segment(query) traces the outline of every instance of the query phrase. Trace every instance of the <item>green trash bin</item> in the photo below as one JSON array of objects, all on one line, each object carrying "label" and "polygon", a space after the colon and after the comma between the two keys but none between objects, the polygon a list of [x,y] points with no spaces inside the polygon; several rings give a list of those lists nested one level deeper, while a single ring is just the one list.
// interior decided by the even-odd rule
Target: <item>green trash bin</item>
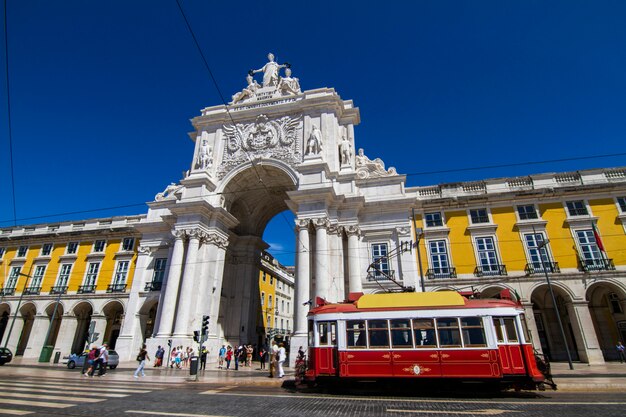
[{"label": "green trash bin", "polygon": [[51,357],[53,352],[54,346],[48,345],[47,345],[42,348],[38,362],[50,362]]}]

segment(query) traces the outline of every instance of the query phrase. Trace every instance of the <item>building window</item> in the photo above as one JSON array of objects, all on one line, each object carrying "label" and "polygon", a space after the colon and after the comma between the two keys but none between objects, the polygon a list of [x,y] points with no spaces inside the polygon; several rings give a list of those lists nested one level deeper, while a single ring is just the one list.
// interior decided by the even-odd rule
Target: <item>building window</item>
[{"label": "building window", "polygon": [[268,308],[271,308],[272,306],[272,295],[269,295],[268,298]]},{"label": "building window", "polygon": [[534,205],[519,205],[521,206],[517,206],[518,215],[520,220],[527,220],[538,219],[538,215]]},{"label": "building window", "polygon": [[268,313],[266,321],[266,325],[269,329],[271,326],[271,317]]},{"label": "building window", "polygon": [[126,280],[128,272],[129,265],[129,261],[120,261],[117,266],[117,267],[114,278],[113,284],[116,285],[122,285],[126,284]]},{"label": "building window", "polygon": [[604,260],[598,246],[592,229],[587,229],[585,230],[577,230],[576,235],[581,252],[582,262],[588,267],[600,267],[604,265]]},{"label": "building window", "polygon": [[587,206],[586,208],[585,202],[581,200],[576,200],[578,201],[570,201],[566,202],[567,209],[569,214],[569,216],[577,216],[588,215]]},{"label": "building window", "polygon": [[269,284],[272,285],[273,285],[274,279],[274,278],[271,274],[270,277]]},{"label": "building window", "polygon": [[426,213],[425,216],[426,223],[426,227],[436,227],[443,226],[443,220],[442,216],[440,212],[435,212],[431,213]]},{"label": "building window", "polygon": [[371,248],[372,254],[372,262],[375,262],[377,270],[371,271],[375,274],[376,278],[384,278],[383,273],[388,275],[390,271],[388,253],[388,247],[386,243],[379,243],[377,244],[372,244]]},{"label": "building window", "polygon": [[5,248],[4,247],[0,247],[0,259],[2,258],[5,252]]},{"label": "building window", "polygon": [[497,253],[493,237],[476,237],[477,256],[478,254],[479,265],[482,269],[482,274],[497,274],[499,271],[499,266]]},{"label": "building window", "polygon": [[27,253],[28,250],[28,246],[19,246],[16,257],[25,257]]},{"label": "building window", "polygon": [[124,238],[122,244],[122,250],[125,251],[131,251],[134,249],[134,245],[135,239],[133,238]]},{"label": "building window", "polygon": [[40,289],[42,284],[43,279],[45,272],[46,266],[44,265],[38,265],[36,268],[31,281],[30,287],[34,289]]},{"label": "building window", "polygon": [[57,279],[56,287],[63,287],[63,288],[67,287],[71,271],[72,265],[73,264],[62,264],[61,267],[60,272]]},{"label": "building window", "polygon": [[50,256],[53,246],[53,244],[51,243],[45,243],[47,244],[43,244],[41,251],[41,256]]},{"label": "building window", "polygon": [[471,209],[470,211],[470,215],[472,224],[489,223],[489,219],[488,214],[486,209]]},{"label": "building window", "polygon": [[21,272],[21,267],[17,266],[13,266],[15,267],[12,267],[11,271],[5,285],[5,289],[15,289]]},{"label": "building window", "polygon": [[535,272],[543,272],[544,269],[543,264],[550,270],[551,261],[546,248],[544,237],[542,233],[529,233],[524,235],[525,242],[529,256],[529,262]]},{"label": "building window", "polygon": [[266,272],[264,271],[263,270],[262,277],[263,282],[266,282]]},{"label": "building window", "polygon": [[163,282],[166,269],[166,266],[167,258],[157,258],[155,260],[153,277],[152,281],[155,282]]},{"label": "building window", "polygon": [[99,272],[100,263],[90,263],[88,269],[88,271],[86,275],[84,285],[87,286],[93,286],[96,284],[98,272]]},{"label": "building window", "polygon": [[265,302],[265,294],[263,291],[261,294],[261,306],[264,306]]},{"label": "building window", "polygon": [[447,252],[447,245],[445,240],[435,240],[428,242],[430,253],[430,261],[432,269],[431,272],[433,277],[449,277],[450,271],[450,267],[449,260]]},{"label": "building window", "polygon": [[106,245],[106,241],[104,240],[96,240],[94,244],[93,251],[93,252],[98,253],[103,253]]},{"label": "building window", "polygon": [[617,200],[618,205],[622,213],[626,213],[626,197],[618,197]]},{"label": "building window", "polygon": [[285,310],[285,301],[283,300],[281,300],[281,312],[283,312],[284,314]]},{"label": "building window", "polygon": [[289,313],[290,311],[290,304],[291,303],[287,302],[287,308],[286,312]]},{"label": "building window", "polygon": [[66,253],[67,254],[76,254],[78,247],[78,242],[70,242],[67,244]]}]

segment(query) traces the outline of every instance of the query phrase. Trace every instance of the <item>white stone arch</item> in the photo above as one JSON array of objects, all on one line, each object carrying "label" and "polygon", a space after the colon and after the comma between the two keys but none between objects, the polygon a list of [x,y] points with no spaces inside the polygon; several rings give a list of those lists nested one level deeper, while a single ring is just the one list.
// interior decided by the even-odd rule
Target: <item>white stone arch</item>
[{"label": "white stone arch", "polygon": [[589,313],[593,324],[593,329],[597,338],[604,360],[615,361],[620,359],[615,348],[618,341],[626,342],[626,289],[623,283],[611,278],[603,278],[594,282],[586,288],[585,298],[588,302]]},{"label": "white stone arch", "polygon": [[264,166],[268,166],[280,169],[286,173],[293,183],[294,186],[298,186],[299,182],[299,175],[292,167],[292,166],[280,160],[265,158],[255,159],[254,163],[250,161],[239,165],[224,176],[221,180],[214,193],[222,194],[230,182],[240,174],[249,169],[254,169],[254,167]]},{"label": "white stone arch", "polygon": [[[40,310],[42,314],[46,314],[47,313],[49,309],[54,309],[57,302],[55,301],[48,301],[46,300],[42,305]],[[59,306],[59,311],[58,309],[57,314],[64,314],[68,311],[66,306],[66,302],[63,301],[65,300],[62,300],[58,302]]]},{"label": "white stone arch", "polygon": [[85,305],[89,305],[91,308],[92,314],[96,311],[94,303],[94,301],[90,299],[81,299],[73,302],[70,308],[68,308],[67,312],[71,312],[75,315],[78,316],[80,312],[77,312],[76,309],[77,307]]}]

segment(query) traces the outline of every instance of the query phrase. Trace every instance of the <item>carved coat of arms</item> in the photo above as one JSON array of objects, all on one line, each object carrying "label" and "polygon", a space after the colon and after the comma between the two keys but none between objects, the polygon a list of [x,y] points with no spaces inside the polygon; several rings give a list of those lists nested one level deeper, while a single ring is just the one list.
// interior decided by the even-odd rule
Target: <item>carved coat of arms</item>
[{"label": "carved coat of arms", "polygon": [[301,148],[299,137],[301,116],[294,117],[286,116],[273,120],[268,119],[267,115],[259,115],[254,123],[246,124],[227,125],[223,126],[225,144],[223,160],[218,173],[220,178],[238,165],[251,159],[264,158],[273,158],[282,160],[292,165],[298,165],[301,160]]}]

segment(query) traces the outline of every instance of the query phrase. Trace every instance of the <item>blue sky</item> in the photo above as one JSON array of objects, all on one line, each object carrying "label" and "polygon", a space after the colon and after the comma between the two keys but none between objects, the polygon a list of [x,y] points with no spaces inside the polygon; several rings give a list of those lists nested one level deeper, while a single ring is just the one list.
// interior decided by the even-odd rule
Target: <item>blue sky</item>
[{"label": "blue sky", "polygon": [[[370,3],[357,1],[281,2],[208,2],[180,0],[224,97],[228,97],[245,86],[246,71],[263,65],[267,52],[274,52],[279,62],[289,61],[303,88],[334,87],[343,99],[352,99],[360,109],[362,122],[356,129],[357,144],[371,158],[377,157],[406,174],[626,152],[626,1],[399,1]],[[222,102],[202,62],[175,1],[61,1],[7,0],[9,68],[16,215],[18,224],[145,213],[145,204],[188,169],[194,148],[186,133],[192,130],[189,120],[205,107]],[[410,186],[559,171],[626,165],[625,155],[557,163],[407,176]],[[0,227],[14,225],[7,117],[4,48],[1,55],[0,152]],[[283,245],[283,251],[274,250],[282,262],[291,264],[293,243],[290,218],[277,216],[264,237],[270,243]],[[56,216],[51,215],[119,206],[129,207]]]}]

